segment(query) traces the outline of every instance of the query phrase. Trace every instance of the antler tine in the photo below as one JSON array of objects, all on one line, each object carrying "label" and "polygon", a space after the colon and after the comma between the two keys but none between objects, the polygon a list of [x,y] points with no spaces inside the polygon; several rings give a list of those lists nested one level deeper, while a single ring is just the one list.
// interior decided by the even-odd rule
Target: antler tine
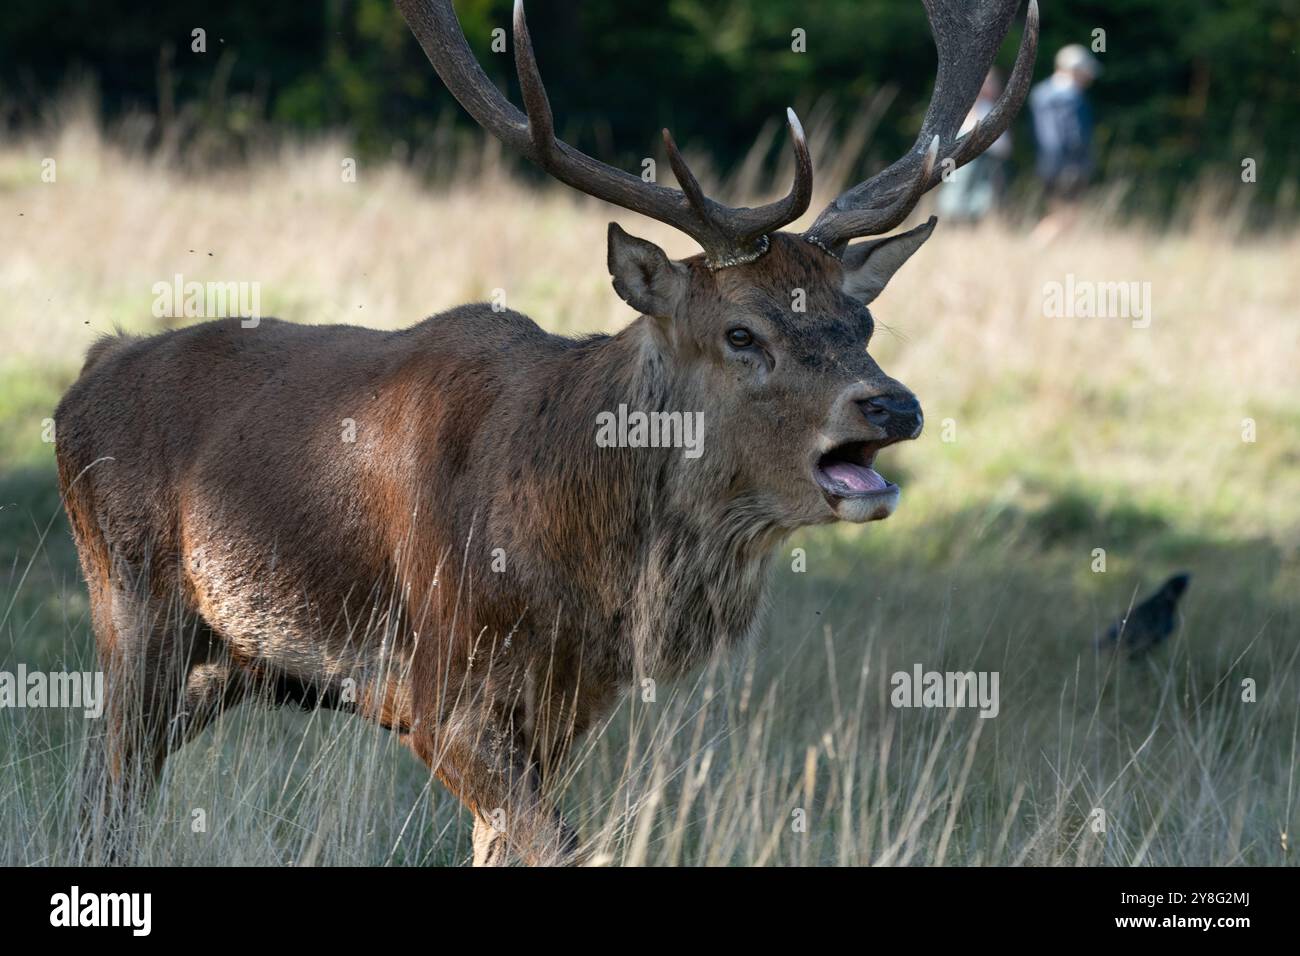
[{"label": "antler tine", "polygon": [[[708,235],[707,225],[679,192],[642,180],[638,177],[595,160],[569,146],[555,136],[553,117],[527,27],[522,0],[515,0],[513,15],[514,56],[526,113],[527,148],[521,150],[527,157],[559,180],[581,191],[672,225],[700,241],[702,235]],[[450,6],[449,0],[436,0],[440,6]],[[397,0],[401,4],[419,0]],[[460,33],[458,21],[455,30]]]},{"label": "antler tine", "polygon": [[751,229],[765,223],[764,230],[775,228],[771,223],[776,221],[782,226],[795,220],[806,211],[811,201],[813,186],[813,162],[802,125],[792,108],[786,108],[787,125],[795,158],[794,179],[788,194],[781,199],[753,209],[737,210],[741,214],[751,214],[756,224]]},{"label": "antler tine", "polygon": [[791,222],[806,210],[812,194],[812,165],[803,131],[793,111],[787,111],[796,159],[795,181],[787,197],[756,208],[733,208],[706,198],[669,135],[665,137],[669,160],[683,190],[664,187],[597,161],[555,137],[553,116],[529,36],[521,0],[515,0],[513,16],[514,56],[526,113],[522,113],[495,88],[474,58],[449,0],[395,0],[398,7],[442,81],[477,122],[511,148],[517,150],[562,182],[590,195],[664,222],[692,236],[704,249],[708,263],[713,268],[754,260],[767,249],[767,233]]},{"label": "antler tine", "polygon": [[467,43],[451,5],[447,0],[428,2],[421,0],[395,0],[400,12],[420,44],[431,64],[453,96],[478,123],[509,147],[528,153],[528,119],[499,92],[482,70]]},{"label": "antler tine", "polygon": [[886,210],[875,228],[882,232],[893,228],[904,221],[922,196],[931,186],[931,178],[934,173],[940,144],[940,137],[936,133],[925,153],[918,173],[909,190],[902,195],[893,205]]},{"label": "antler tine", "polygon": [[[846,191],[822,211],[804,237],[838,255],[850,239],[881,233],[903,222],[924,193],[940,182],[944,168],[957,168],[978,156],[1003,133],[1023,104],[1029,87],[1037,45],[1039,18],[1036,0],[1029,0],[1025,27],[1011,79],[995,107],[966,136],[956,136],[1009,29],[1019,0],[986,0],[981,5],[967,0],[924,0],[938,55],[937,81],[915,145],[905,155],[880,173]],[[939,153],[948,152],[943,159],[925,166],[937,139]]]},{"label": "antler tine", "polygon": [[662,135],[670,165],[681,189],[692,206],[702,215],[707,215],[708,200],[691,170],[679,151],[670,131],[664,127]]},{"label": "antler tine", "polygon": [[977,157],[997,140],[1006,130],[1025,102],[1031,86],[1033,65],[1036,57],[1039,28],[1039,13],[1036,0],[1029,0],[1025,26],[1011,76],[994,106],[968,133],[962,136],[952,157],[957,168]]},{"label": "antler tine", "polygon": [[527,117],[531,145],[535,153],[535,160],[545,168],[547,158],[553,155],[556,143],[553,116],[531,43],[521,0],[516,0],[513,11],[514,58]]},{"label": "antler tine", "polygon": [[809,206],[813,188],[813,165],[803,128],[792,108],[787,108],[787,123],[795,156],[795,171],[791,188],[785,197],[762,206],[750,208],[725,207],[707,198],[680,152],[669,130],[663,129],[664,143],[671,167],[683,192],[691,204],[706,220],[717,223],[721,217],[725,217],[725,233],[731,240],[731,251],[723,254],[717,259],[717,267],[753,260],[766,249],[766,233],[798,218]]},{"label": "antler tine", "polygon": [[850,238],[879,234],[893,228],[903,222],[915,207],[922,195],[930,188],[939,149],[940,137],[936,134],[931,141],[911,179],[887,193],[889,205],[864,209],[847,209],[837,214],[833,220],[828,220],[833,226],[833,231],[822,233],[819,229],[831,207],[821,215],[804,237],[833,255],[839,258]]}]

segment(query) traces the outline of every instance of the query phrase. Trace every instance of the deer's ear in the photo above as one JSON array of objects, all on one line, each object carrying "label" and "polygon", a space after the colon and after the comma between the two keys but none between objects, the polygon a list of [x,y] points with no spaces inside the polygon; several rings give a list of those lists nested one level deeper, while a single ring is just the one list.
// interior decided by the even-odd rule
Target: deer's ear
[{"label": "deer's ear", "polygon": [[932,215],[927,222],[907,232],[848,246],[842,257],[844,272],[843,290],[866,305],[875,299],[893,275],[929,237],[937,221]]},{"label": "deer's ear", "polygon": [[659,247],[649,241],[632,236],[615,223],[610,223],[608,231],[608,267],[617,294],[631,306],[644,314],[668,319],[674,315],[688,288],[688,273],[686,267],[669,259]]}]

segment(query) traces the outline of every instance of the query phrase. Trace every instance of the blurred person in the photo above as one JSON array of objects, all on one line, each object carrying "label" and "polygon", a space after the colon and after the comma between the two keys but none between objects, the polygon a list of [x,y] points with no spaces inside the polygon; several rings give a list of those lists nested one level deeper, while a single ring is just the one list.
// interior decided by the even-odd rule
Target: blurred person
[{"label": "blurred person", "polygon": [[[937,205],[939,214],[949,222],[973,224],[981,220],[1000,205],[1006,182],[1006,164],[1013,148],[1010,131],[1003,133],[986,151],[967,164],[953,171],[938,193]],[[991,111],[1002,91],[1002,80],[999,72],[995,67],[987,74],[976,101],[967,115],[960,130],[963,135],[968,132]]]},{"label": "blurred person", "polygon": [[1093,118],[1086,91],[1101,71],[1100,62],[1082,45],[1072,44],[1064,47],[1056,54],[1054,75],[1034,86],[1029,98],[1037,149],[1036,172],[1042,184],[1048,212],[1033,232],[1038,239],[1047,241],[1072,223],[1077,216],[1078,204],[1092,171],[1092,146]]}]

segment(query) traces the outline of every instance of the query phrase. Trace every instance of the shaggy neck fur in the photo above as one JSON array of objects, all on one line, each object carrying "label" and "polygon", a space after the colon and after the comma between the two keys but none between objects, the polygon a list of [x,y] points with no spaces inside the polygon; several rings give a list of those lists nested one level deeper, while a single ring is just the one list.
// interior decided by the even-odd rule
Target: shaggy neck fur
[{"label": "shaggy neck fur", "polygon": [[[771,555],[789,529],[781,529],[726,455],[726,424],[710,416],[710,402],[694,383],[688,363],[667,361],[651,318],[644,317],[616,336],[587,339],[566,350],[553,374],[560,391],[555,419],[546,422],[549,438],[558,445],[536,473],[537,493],[528,496],[516,526],[540,532],[530,541],[537,559],[565,569],[556,578],[579,582],[585,593],[571,596],[587,602],[589,625],[621,638],[611,643],[619,676],[676,674],[697,664],[714,652],[743,640],[753,630],[763,598]],[[621,403],[643,412],[704,412],[703,455],[689,460],[680,448],[600,448],[595,441],[597,414],[615,411]],[[555,610],[573,615],[577,607]],[[535,500],[546,512],[528,507]]]}]

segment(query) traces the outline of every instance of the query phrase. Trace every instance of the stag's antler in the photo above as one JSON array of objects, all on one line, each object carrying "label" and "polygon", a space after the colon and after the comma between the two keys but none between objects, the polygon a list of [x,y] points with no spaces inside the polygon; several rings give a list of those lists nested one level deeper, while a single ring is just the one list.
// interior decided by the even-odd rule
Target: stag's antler
[{"label": "stag's antler", "polygon": [[953,162],[948,168],[960,167],[987,149],[1008,127],[1028,93],[1037,46],[1039,19],[1036,0],[1029,0],[1024,31],[1010,79],[994,108],[960,139],[956,136],[1008,31],[1020,0],[923,0],[939,57],[935,87],[916,142],[908,153],[881,172],[843,193],[821,213],[804,237],[838,256],[851,238],[880,234],[903,222],[924,193],[939,182],[947,159]]},{"label": "stag's antler", "polygon": [[510,148],[517,150],[559,180],[583,192],[673,226],[694,238],[704,249],[709,266],[716,268],[756,259],[766,250],[768,233],[793,221],[807,209],[812,194],[812,164],[802,128],[792,109],[786,112],[796,160],[794,183],[787,197],[756,208],[730,208],[705,196],[666,128],[663,133],[669,159],[682,190],[664,187],[597,161],[556,138],[550,106],[539,72],[524,18],[522,0],[515,1],[513,23],[515,62],[527,114],[521,112],[495,88],[474,58],[449,0],[395,0],[398,7],[442,81],[476,121]]}]

